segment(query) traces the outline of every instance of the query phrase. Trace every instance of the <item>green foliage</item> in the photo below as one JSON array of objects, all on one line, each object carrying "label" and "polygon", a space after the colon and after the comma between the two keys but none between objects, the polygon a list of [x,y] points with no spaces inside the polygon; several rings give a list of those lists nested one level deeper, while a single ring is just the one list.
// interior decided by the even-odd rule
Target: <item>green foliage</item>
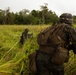
[{"label": "green foliage", "polygon": [[[37,36],[38,32],[39,34],[39,29],[37,29],[37,26],[31,27],[33,26],[0,26],[0,35],[1,33],[0,38],[1,38],[0,47],[0,73],[4,75],[6,74],[9,75],[17,75],[15,74],[22,75],[28,75],[29,73],[29,71],[28,68],[29,70],[28,65],[28,55],[34,51],[38,49],[38,45],[36,40]],[[30,31],[30,33],[33,33],[33,38],[27,39],[24,45],[22,47],[19,42],[21,34],[25,28],[28,28]]]},{"label": "green foliage", "polygon": [[[39,26],[35,25],[31,26],[32,25],[26,25],[28,26],[20,25],[22,26],[18,25],[19,26],[13,25],[14,26],[10,25],[8,26],[6,25],[2,26],[0,26],[0,75],[29,75],[30,72],[29,69],[28,65],[29,67],[28,58],[29,54],[30,54],[36,50],[38,49],[37,38],[38,33],[45,28],[49,26],[47,25],[37,25]],[[72,51],[70,51],[70,59],[68,63],[65,63],[65,75],[75,75],[76,73],[76,58]],[[28,28],[30,32],[28,33],[33,33],[33,38],[27,39],[25,42],[23,46],[21,46],[21,44],[19,42],[21,34],[24,30],[26,28]]]},{"label": "green foliage", "polygon": [[47,4],[41,6],[41,10],[32,10],[30,13],[29,10],[25,9],[21,10],[21,11],[16,13],[10,12],[10,8],[8,8],[5,10],[0,10],[0,24],[4,25],[2,24],[9,24],[7,25],[13,24],[11,25],[15,24],[19,24],[17,25],[21,24],[19,25],[23,24],[27,24],[25,25],[33,24],[31,25],[38,24],[36,25],[41,24],[49,24],[57,20],[58,20],[58,16],[55,14],[53,14],[55,13],[48,9],[48,8]]}]

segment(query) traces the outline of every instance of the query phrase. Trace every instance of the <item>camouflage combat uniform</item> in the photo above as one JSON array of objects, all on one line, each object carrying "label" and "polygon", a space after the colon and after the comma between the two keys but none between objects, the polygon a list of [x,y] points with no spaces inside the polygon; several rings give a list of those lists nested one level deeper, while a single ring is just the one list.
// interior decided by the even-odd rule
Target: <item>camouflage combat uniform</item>
[{"label": "camouflage combat uniform", "polygon": [[[55,37],[52,37],[51,39],[51,34],[48,38],[47,43],[44,44],[43,42],[40,46],[39,44],[39,52],[38,50],[36,58],[37,70],[38,70],[36,75],[64,75],[64,65],[63,64],[61,65],[57,65],[51,62],[51,59],[52,51],[57,48],[57,45],[58,47],[60,43],[59,42],[55,42],[55,40],[53,39],[58,38],[56,36],[59,36],[64,42],[62,46],[67,49],[68,49],[68,51],[72,49],[74,53],[75,54],[76,54],[76,50],[75,52],[76,46],[76,33],[75,29],[71,26],[67,24],[63,23],[61,24],[53,25],[54,29],[55,27],[55,32],[54,30],[53,35],[55,33],[56,34]],[[71,41],[72,44],[70,44]]]},{"label": "camouflage combat uniform", "polygon": [[20,39],[20,43],[23,45],[28,36],[28,31],[30,30],[26,29],[22,32],[22,34]]}]

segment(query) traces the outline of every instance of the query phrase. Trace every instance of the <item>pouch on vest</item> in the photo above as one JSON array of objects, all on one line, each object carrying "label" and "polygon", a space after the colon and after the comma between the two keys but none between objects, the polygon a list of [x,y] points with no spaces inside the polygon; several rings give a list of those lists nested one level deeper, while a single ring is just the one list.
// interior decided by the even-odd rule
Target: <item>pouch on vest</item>
[{"label": "pouch on vest", "polygon": [[32,73],[36,73],[37,71],[35,58],[37,53],[36,51],[34,52],[33,53],[29,55],[29,68]]},{"label": "pouch on vest", "polygon": [[51,60],[54,64],[61,65],[66,62],[68,62],[69,58],[69,54],[68,50],[62,47],[58,47],[54,53],[54,54]]},{"label": "pouch on vest", "polygon": [[50,34],[51,33],[55,30],[54,26],[51,26],[45,29],[45,30],[38,34],[37,41],[39,45],[46,45],[48,38]]}]

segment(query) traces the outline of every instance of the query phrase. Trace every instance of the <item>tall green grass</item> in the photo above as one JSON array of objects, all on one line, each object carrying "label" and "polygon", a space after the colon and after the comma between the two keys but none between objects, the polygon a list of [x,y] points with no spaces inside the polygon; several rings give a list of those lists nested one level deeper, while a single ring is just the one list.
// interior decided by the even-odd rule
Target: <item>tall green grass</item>
[{"label": "tall green grass", "polygon": [[[28,26],[22,25],[8,25],[10,26],[6,25],[1,25],[0,28],[0,75],[29,75],[30,72],[28,66],[29,66],[28,62],[28,58],[29,54],[33,52],[38,49],[37,38],[38,33],[50,25],[37,25],[39,26],[35,25],[31,26],[33,25],[26,25]],[[65,75],[76,75],[76,58],[72,51],[70,51],[70,59],[68,63],[65,63]],[[29,30],[29,33],[33,33],[33,38],[27,39],[22,47],[19,42],[21,34],[24,30],[26,28],[30,29]]]}]

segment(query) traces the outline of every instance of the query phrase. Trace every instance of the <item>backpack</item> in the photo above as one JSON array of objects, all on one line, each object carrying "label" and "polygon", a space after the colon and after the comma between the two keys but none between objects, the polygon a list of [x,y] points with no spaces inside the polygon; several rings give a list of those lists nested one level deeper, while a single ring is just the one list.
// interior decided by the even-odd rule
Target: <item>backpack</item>
[{"label": "backpack", "polygon": [[47,42],[48,38],[50,34],[51,33],[55,30],[54,27],[55,26],[50,26],[49,28],[48,26],[45,30],[38,34],[37,41],[39,45],[45,45]]},{"label": "backpack", "polygon": [[[62,26],[60,25],[51,26],[51,27],[45,29],[45,30],[38,35],[37,41],[39,45],[45,45],[46,46],[47,45],[47,42],[49,38],[49,35],[53,43],[54,43],[54,45],[59,44],[59,46],[56,47],[55,50],[51,54],[53,54],[51,55],[51,61],[52,63],[59,65],[63,64],[64,62],[68,62],[68,59],[69,59],[69,51],[66,48],[63,47],[63,45],[65,43],[65,41],[63,41],[60,36],[58,36],[57,34],[59,33],[59,34],[62,34],[61,32],[60,33],[58,29],[61,29],[62,30],[65,27],[66,24],[63,24]],[[51,35],[51,36],[50,35]],[[57,36],[56,35],[57,35]]]}]

